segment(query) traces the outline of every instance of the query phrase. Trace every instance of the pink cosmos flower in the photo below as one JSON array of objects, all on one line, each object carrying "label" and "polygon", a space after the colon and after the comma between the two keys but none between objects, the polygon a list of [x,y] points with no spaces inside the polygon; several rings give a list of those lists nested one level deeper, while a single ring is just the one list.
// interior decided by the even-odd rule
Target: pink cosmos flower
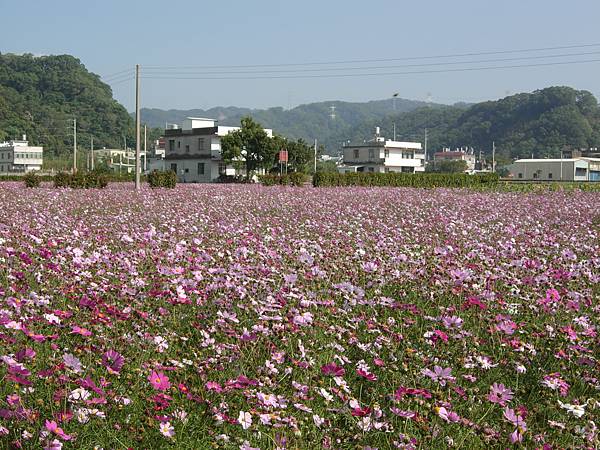
[{"label": "pink cosmos flower", "polygon": [[66,441],[70,440],[72,437],[64,432],[58,425],[56,421],[52,421],[46,420],[45,422],[45,426],[46,430],[57,435],[58,436],[62,439]]},{"label": "pink cosmos flower", "polygon": [[439,416],[441,418],[445,421],[449,423],[455,423],[459,421],[460,420],[460,416],[456,413],[447,409],[444,407],[438,407],[440,408],[436,408]]},{"label": "pink cosmos flower", "polygon": [[436,365],[433,371],[427,368],[424,369],[420,372],[424,375],[430,377],[434,381],[438,382],[441,386],[445,386],[447,382],[451,382],[456,379],[451,375],[452,368],[445,368],[445,369],[441,367]]},{"label": "pink cosmos flower", "polygon": [[487,397],[490,402],[498,404],[502,406],[506,406],[506,403],[513,399],[513,392],[503,384],[492,383],[494,384],[490,388],[490,392]]},{"label": "pink cosmos flower", "polygon": [[148,376],[148,379],[155,390],[165,391],[169,389],[171,385],[170,386],[169,378],[161,371],[158,372],[154,371]]},{"label": "pink cosmos flower", "polygon": [[503,413],[503,417],[509,422],[517,428],[511,433],[510,438],[511,443],[522,442],[524,432],[527,430],[527,426],[521,414],[516,413],[513,409],[506,407]]}]

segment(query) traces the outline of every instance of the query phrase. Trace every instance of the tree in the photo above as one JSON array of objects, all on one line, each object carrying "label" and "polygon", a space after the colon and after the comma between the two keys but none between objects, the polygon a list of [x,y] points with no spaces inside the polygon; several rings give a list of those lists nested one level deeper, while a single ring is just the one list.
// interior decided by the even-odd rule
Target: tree
[{"label": "tree", "polygon": [[229,164],[238,162],[244,165],[246,178],[249,180],[258,169],[267,170],[271,167],[274,159],[276,150],[271,140],[260,124],[256,122],[250,117],[244,117],[241,121],[241,128],[225,136],[221,140],[221,151],[224,162]]},{"label": "tree", "polygon": [[434,171],[444,173],[461,173],[466,171],[468,166],[467,162],[463,160],[443,160],[435,163]]}]

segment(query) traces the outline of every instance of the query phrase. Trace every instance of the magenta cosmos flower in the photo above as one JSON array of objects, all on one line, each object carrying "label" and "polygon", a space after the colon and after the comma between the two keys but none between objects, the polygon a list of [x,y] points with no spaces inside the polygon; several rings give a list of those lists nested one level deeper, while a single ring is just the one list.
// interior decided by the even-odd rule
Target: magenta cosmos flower
[{"label": "magenta cosmos flower", "polygon": [[169,379],[162,371],[156,372],[157,371],[152,371],[148,378],[153,388],[157,390],[164,391],[170,388],[170,384]]},{"label": "magenta cosmos flower", "polygon": [[119,374],[124,364],[124,360],[123,356],[114,350],[111,349],[104,353],[102,357],[102,363],[107,369],[111,374]]}]

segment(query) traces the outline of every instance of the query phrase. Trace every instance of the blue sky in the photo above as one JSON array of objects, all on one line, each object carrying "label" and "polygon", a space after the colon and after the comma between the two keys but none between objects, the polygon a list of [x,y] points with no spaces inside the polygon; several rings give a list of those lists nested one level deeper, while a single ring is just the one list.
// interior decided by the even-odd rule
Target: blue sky
[{"label": "blue sky", "polygon": [[[597,33],[600,4],[597,0],[505,0],[497,1],[475,0],[402,1],[398,0],[344,1],[226,0],[209,2],[197,0],[146,1],[130,0],[34,0],[27,2],[0,0],[3,19],[0,52],[75,55],[90,70],[101,75],[109,75],[141,64],[143,73],[150,73],[149,66],[221,66],[263,64],[281,64],[348,60],[383,59],[552,47],[600,43]],[[405,98],[447,103],[491,99],[553,85],[566,85],[589,90],[600,97],[600,62],[583,64],[480,71],[337,78],[296,78],[249,80],[206,80],[142,79],[142,106],[162,108],[205,108],[231,105],[252,107],[289,106],[325,100],[365,101],[390,97],[395,91]],[[115,97],[131,111],[134,104],[133,81],[112,84]],[[545,55],[600,52],[599,47],[549,51]],[[598,54],[566,57],[560,60],[600,59]],[[258,68],[228,69],[219,71],[254,71]],[[527,64],[527,59],[521,61],[495,64]],[[502,58],[504,54],[477,58]],[[414,69],[393,69],[393,73]],[[187,73],[191,69],[181,69],[178,73]],[[433,59],[426,62],[449,61]]]}]

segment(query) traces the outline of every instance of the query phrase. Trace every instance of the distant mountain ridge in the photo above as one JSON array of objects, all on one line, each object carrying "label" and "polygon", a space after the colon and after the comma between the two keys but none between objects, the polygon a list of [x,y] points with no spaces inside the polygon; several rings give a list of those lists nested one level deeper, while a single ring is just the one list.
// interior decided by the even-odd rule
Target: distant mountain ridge
[{"label": "distant mountain ridge", "polygon": [[[382,136],[392,138],[396,134],[397,140],[424,142],[427,129],[429,155],[446,147],[470,147],[489,156],[494,143],[497,157],[504,161],[532,155],[539,157],[559,157],[561,150],[600,147],[600,110],[597,100],[590,92],[556,85],[529,93],[520,93],[497,100],[471,104],[460,103],[452,106],[397,99],[395,112],[392,99],[358,103],[334,101],[302,105],[290,110],[275,108],[264,110],[231,107],[180,111],[142,110],[143,120],[155,119],[154,125],[164,126],[164,121],[178,123],[187,116],[206,116],[218,119],[225,125],[238,125],[242,116],[249,115],[263,125],[284,136],[295,139],[302,138],[310,142],[316,138],[330,154],[338,153],[345,141],[360,142],[372,137],[376,127],[380,127]],[[330,117],[334,105],[335,118]]]},{"label": "distant mountain ridge", "polygon": [[276,132],[289,138],[296,139],[302,138],[308,141],[316,139],[328,149],[339,147],[338,137],[350,132],[354,128],[368,122],[381,120],[395,113],[409,112],[427,105],[434,107],[441,106],[424,102],[398,98],[394,100],[390,99],[376,100],[362,103],[356,102],[329,101],[306,104],[287,110],[280,107],[265,109],[256,109],[233,107],[214,107],[206,110],[202,109],[180,110],[175,109],[167,110],[143,108],[140,113],[142,121],[153,127],[165,127],[166,123],[180,124],[187,117],[206,117],[218,120],[221,125],[238,126],[241,118],[245,116],[251,116],[265,127],[271,128]]}]

